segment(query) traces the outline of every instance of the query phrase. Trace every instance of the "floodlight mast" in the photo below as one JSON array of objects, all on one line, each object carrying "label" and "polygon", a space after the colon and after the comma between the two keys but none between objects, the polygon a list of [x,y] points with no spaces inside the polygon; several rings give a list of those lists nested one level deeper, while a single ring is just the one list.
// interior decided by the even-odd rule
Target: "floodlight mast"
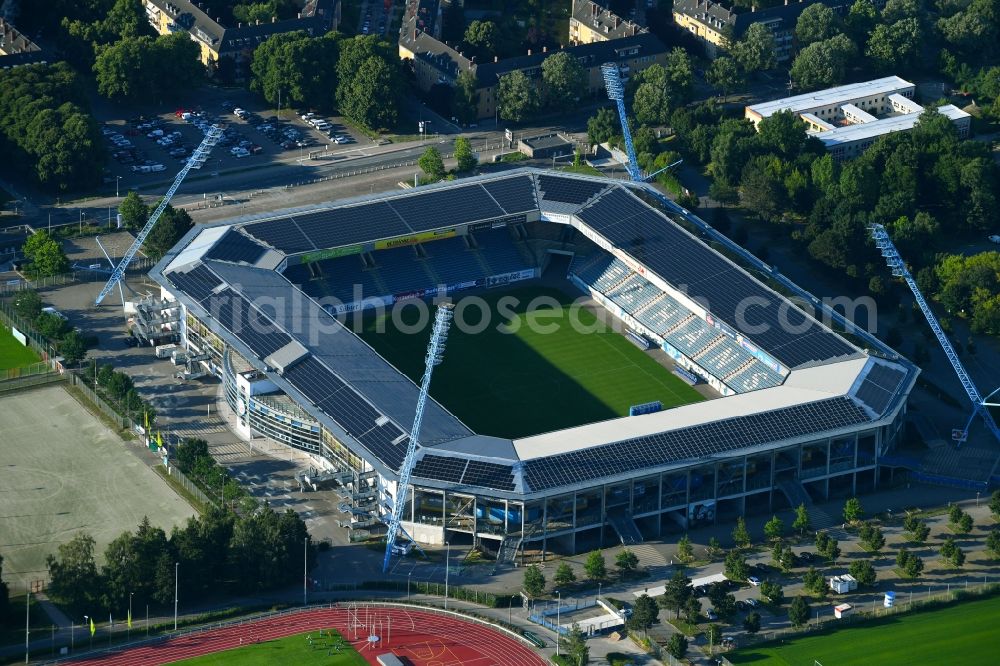
[{"label": "floodlight mast", "polygon": [[119,263],[114,269],[110,278],[96,299],[95,304],[100,305],[103,300],[124,277],[127,268],[155,225],[161,215],[184,179],[191,169],[204,163],[212,149],[218,142],[223,132],[223,128],[218,125],[214,125],[177,175],[174,181],[149,219]]},{"label": "floodlight mast", "polygon": [[423,375],[413,423],[410,433],[408,448],[400,470],[390,523],[388,528],[383,567],[383,573],[388,571],[396,538],[399,532],[410,479],[415,460],[416,452],[434,367],[442,362],[449,329],[453,314],[453,304],[445,303],[439,306],[436,314],[431,338],[425,360],[425,370]]},{"label": "floodlight mast", "polygon": [[981,416],[992,435],[1000,442],[1000,429],[987,408],[988,403],[983,398],[967,372],[914,279],[910,273],[887,232],[882,224],[872,224],[870,231],[877,247],[880,251],[893,275],[904,279],[959,379],[973,406],[973,410],[965,426],[963,433],[967,433],[972,421],[977,414]]}]

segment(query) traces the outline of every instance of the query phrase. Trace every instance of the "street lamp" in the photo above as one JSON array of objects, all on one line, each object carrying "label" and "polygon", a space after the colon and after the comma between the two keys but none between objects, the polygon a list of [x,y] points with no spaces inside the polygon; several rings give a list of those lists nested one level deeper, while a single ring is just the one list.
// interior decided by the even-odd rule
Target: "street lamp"
[{"label": "street lamp", "polygon": [[127,623],[127,640],[131,641],[130,640],[131,621],[132,615],[132,599],[135,592],[129,592],[129,605]]},{"label": "street lamp", "polygon": [[556,643],[556,655],[560,656],[561,618],[561,591],[557,590],[557,604]]},{"label": "street lamp", "polygon": [[175,592],[174,615],[174,631],[178,630],[177,629],[178,603],[179,575],[179,562],[175,562]]},{"label": "street lamp", "polygon": [[[91,618],[86,615],[84,616],[85,620],[85,627],[89,628],[90,622],[92,622]],[[93,633],[91,630],[90,635],[90,650],[92,650],[93,642]]]},{"label": "street lamp", "polygon": [[116,198],[120,198],[120,192],[119,188],[121,177],[119,174],[117,177],[116,175]]},{"label": "street lamp", "polygon": [[446,542],[446,560],[445,593],[444,606],[447,611],[448,605],[449,577],[450,569],[450,542]]},{"label": "street lamp", "polygon": [[410,598],[410,585],[412,573],[412,571],[411,570],[408,574],[407,581],[407,599],[409,602]]}]

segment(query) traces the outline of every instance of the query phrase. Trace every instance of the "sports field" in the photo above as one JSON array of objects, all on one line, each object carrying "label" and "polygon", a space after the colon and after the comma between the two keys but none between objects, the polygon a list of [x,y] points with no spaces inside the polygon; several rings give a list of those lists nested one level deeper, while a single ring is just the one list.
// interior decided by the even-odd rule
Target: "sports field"
[{"label": "sports field", "polygon": [[21,344],[18,340],[14,338],[9,328],[0,324],[0,371],[26,366],[39,361],[39,357],[29,348]]},{"label": "sports field", "polygon": [[78,403],[59,385],[5,395],[0,400],[0,552],[4,558],[3,577],[13,590],[23,590],[25,582],[46,578],[45,557],[82,530],[94,536],[98,554],[124,530],[134,530],[144,515],[153,523],[168,530],[195,514],[193,508],[173,492],[157,474],[126,449],[127,445]]},{"label": "sports field", "polygon": [[[515,438],[627,415],[631,405],[660,400],[666,408],[701,400],[702,396],[609,326],[602,326],[592,311],[572,305],[572,298],[554,288],[526,287],[481,296],[489,309],[489,325],[480,331],[484,310],[463,304],[468,296],[460,296],[443,363],[436,369],[430,394],[478,433]],[[416,333],[401,331],[388,314],[366,317],[362,337],[385,358],[418,383],[422,374],[430,326]],[[418,308],[406,307],[397,318],[403,329],[417,321]],[[530,312],[529,304],[540,296],[549,299]]]},{"label": "sports field", "polygon": [[238,648],[175,662],[184,666],[270,666],[274,664],[322,664],[332,666],[367,666],[368,662],[359,654],[337,633],[325,629],[321,637],[318,632],[310,632],[266,641]]},{"label": "sports field", "polygon": [[995,628],[1000,614],[1000,596],[987,599],[961,602],[945,608],[896,615],[847,628],[791,640],[782,645],[743,649],[725,656],[734,664],[775,665],[836,666],[876,664],[880,666],[908,666],[914,664],[981,664],[996,663],[1000,649],[1000,635]]}]

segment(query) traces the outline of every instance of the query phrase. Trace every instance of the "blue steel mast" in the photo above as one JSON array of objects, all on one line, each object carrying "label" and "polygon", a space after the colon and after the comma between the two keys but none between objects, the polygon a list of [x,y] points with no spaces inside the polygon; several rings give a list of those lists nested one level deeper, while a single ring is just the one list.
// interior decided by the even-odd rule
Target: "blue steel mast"
[{"label": "blue steel mast", "polygon": [[386,547],[383,566],[383,573],[388,571],[394,545],[399,532],[410,479],[415,460],[419,437],[434,367],[442,362],[449,329],[453,314],[453,305],[448,302],[439,306],[436,314],[432,333],[425,359],[425,367],[413,423],[410,434],[407,452],[401,467],[386,539]]},{"label": "blue steel mast", "polygon": [[1000,429],[988,410],[988,405],[971,379],[912,276],[882,224],[874,224],[869,228],[877,246],[893,275],[904,279],[948,359],[972,403],[973,409],[962,435],[967,434],[972,421],[977,414],[981,416],[992,435],[1000,442]]},{"label": "blue steel mast", "polygon": [[216,125],[211,128],[206,136],[176,177],[174,182],[162,199],[160,203],[123,257],[119,264],[114,269],[109,280],[96,299],[97,306],[112,291],[117,283],[123,279],[127,268],[144,242],[189,171],[196,166],[200,166],[204,163],[212,149],[217,143],[223,132],[222,127]]}]

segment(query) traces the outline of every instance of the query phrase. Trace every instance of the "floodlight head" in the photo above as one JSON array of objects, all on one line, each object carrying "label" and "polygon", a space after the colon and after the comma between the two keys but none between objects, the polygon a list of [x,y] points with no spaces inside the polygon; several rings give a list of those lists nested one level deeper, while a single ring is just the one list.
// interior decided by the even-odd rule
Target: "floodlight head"
[{"label": "floodlight head", "polygon": [[608,62],[602,65],[601,69],[609,99],[616,101],[624,100],[624,87],[621,80],[620,71],[617,64]]}]

